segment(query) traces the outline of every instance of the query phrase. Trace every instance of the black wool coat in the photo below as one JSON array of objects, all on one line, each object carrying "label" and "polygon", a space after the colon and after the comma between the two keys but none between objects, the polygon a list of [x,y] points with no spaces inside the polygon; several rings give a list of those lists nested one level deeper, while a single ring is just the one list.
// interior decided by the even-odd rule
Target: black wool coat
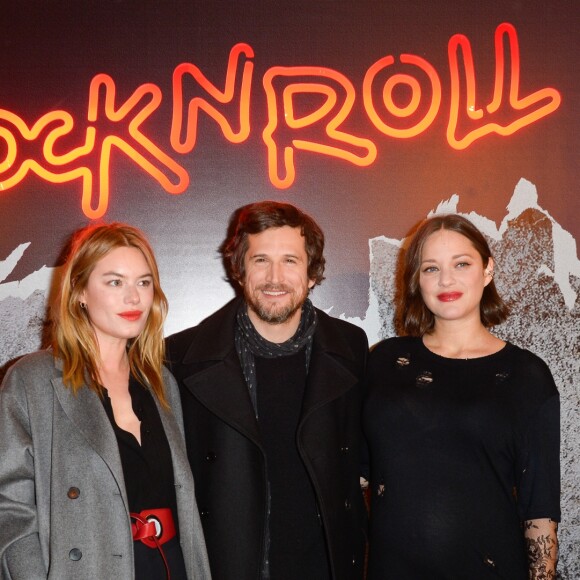
[{"label": "black wool coat", "polygon": [[[196,496],[202,520],[213,580],[258,580],[263,565],[267,508],[267,480],[265,458],[257,422],[234,343],[235,317],[241,298],[236,298],[197,326],[171,336],[167,340],[168,363],[179,384],[182,400],[187,451],[194,476]],[[359,482],[361,438],[360,414],[363,395],[363,378],[368,350],[368,341],[362,329],[317,310],[318,322],[315,333],[302,413],[296,435],[298,449],[312,482],[324,527],[333,580],[360,580],[363,576],[367,517]]]}]

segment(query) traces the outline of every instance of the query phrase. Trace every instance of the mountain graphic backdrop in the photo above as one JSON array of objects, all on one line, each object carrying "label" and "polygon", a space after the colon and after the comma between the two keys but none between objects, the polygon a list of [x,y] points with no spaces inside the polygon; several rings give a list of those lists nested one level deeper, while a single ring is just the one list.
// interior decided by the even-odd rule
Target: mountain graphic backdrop
[{"label": "mountain graphic backdrop", "polygon": [[[562,521],[559,532],[560,540],[559,577],[566,580],[580,579],[580,329],[579,319],[580,269],[576,241],[539,205],[537,191],[532,183],[522,179],[517,185],[507,209],[506,215],[499,226],[484,216],[473,213],[466,214],[488,238],[495,260],[495,279],[498,290],[511,308],[511,315],[507,322],[493,330],[497,335],[541,356],[551,368],[561,395],[562,437]],[[46,331],[47,303],[58,277],[58,270],[45,267],[16,282],[2,283],[14,269],[30,244],[22,244],[14,250],[6,260],[0,263],[0,324],[3,332],[0,346],[0,366],[3,372],[10,361],[41,346]],[[394,334],[396,327],[394,302],[399,255],[404,241],[379,237],[369,240],[370,262],[370,282],[369,305],[365,318],[347,319],[365,329],[371,344]],[[457,213],[459,197],[454,195],[448,200],[443,202],[430,214]],[[159,253],[159,262],[163,263],[163,255]]]}]

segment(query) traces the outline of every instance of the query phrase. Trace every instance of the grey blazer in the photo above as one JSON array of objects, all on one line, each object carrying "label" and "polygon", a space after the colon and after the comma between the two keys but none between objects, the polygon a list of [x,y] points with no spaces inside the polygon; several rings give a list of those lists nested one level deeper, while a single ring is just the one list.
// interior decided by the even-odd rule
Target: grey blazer
[{"label": "grey blazer", "polygon": [[[63,385],[59,364],[49,351],[43,351],[26,356],[8,371],[0,391],[0,580],[134,579],[133,545],[127,499],[118,447],[114,432],[101,402],[92,390],[83,387],[76,395]],[[171,374],[164,368],[164,380],[172,413],[158,407],[172,453],[181,543],[189,578],[207,580],[210,576],[205,544],[184,444],[181,407],[177,387]]]}]

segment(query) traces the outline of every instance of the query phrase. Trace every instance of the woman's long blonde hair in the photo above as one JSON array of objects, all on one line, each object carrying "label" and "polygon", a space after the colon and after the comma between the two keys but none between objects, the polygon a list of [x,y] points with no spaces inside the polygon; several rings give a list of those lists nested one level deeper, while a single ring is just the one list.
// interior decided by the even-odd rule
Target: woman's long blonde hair
[{"label": "woman's long blonde hair", "polygon": [[129,341],[128,355],[131,372],[134,376],[152,390],[164,407],[168,406],[165,395],[162,373],[164,354],[163,326],[168,308],[167,300],[161,288],[158,269],[152,248],[143,233],[138,229],[123,223],[112,223],[87,226],[75,234],[72,240],[71,249],[65,264],[58,298],[54,306],[52,320],[52,344],[54,355],[63,361],[63,383],[76,392],[85,385],[103,396],[103,387],[100,382],[98,370],[100,361],[100,353],[98,343],[86,309],[81,308],[81,296],[98,261],[117,248],[135,248],[141,251],[151,271],[154,291],[152,306],[144,328],[140,335]]}]

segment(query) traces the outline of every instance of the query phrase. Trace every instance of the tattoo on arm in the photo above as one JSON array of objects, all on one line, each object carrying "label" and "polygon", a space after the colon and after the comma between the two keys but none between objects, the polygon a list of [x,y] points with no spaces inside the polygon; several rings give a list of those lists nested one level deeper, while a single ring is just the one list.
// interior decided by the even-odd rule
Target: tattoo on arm
[{"label": "tattoo on arm", "polygon": [[539,519],[537,520],[528,520],[524,522],[523,526],[526,542],[529,567],[529,580],[552,580],[556,578],[556,567],[558,556],[557,523],[549,519]]}]

